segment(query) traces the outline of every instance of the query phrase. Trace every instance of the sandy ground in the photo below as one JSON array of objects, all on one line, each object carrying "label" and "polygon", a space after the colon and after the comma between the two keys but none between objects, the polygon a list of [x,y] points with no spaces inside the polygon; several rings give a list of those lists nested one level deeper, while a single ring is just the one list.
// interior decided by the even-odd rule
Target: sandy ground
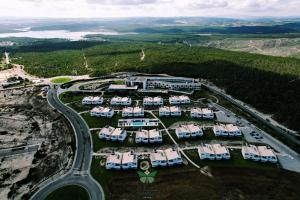
[{"label": "sandy ground", "polygon": [[53,111],[45,99],[37,95],[41,92],[41,88],[35,88],[31,87],[22,89],[14,90],[0,91],[0,149],[9,148],[21,145],[23,146],[34,144],[40,145],[39,151],[35,152],[26,153],[19,156],[11,156],[1,157],[0,170],[0,200],[11,199],[19,199],[29,191],[30,187],[35,186],[40,180],[53,174],[67,165],[72,157],[72,144],[74,144],[72,129],[65,119],[58,113]]}]

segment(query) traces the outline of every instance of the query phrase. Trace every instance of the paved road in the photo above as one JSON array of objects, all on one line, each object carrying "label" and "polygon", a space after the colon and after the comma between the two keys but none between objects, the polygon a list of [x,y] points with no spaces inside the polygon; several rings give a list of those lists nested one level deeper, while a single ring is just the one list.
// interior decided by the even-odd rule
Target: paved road
[{"label": "paved road", "polygon": [[53,191],[58,188],[65,185],[71,185],[75,184],[84,187],[88,191],[91,200],[100,200],[104,199],[104,195],[103,191],[101,187],[91,176],[89,171],[91,163],[92,155],[92,146],[89,128],[83,119],[75,111],[68,107],[63,104],[58,98],[56,89],[50,89],[47,96],[48,102],[52,107],[56,109],[60,112],[68,119],[72,126],[74,130],[76,138],[76,152],[73,165],[67,173],[60,177],[54,180],[50,180],[50,182],[45,185],[38,190],[31,198],[33,200],[40,200],[45,199],[46,196]]}]

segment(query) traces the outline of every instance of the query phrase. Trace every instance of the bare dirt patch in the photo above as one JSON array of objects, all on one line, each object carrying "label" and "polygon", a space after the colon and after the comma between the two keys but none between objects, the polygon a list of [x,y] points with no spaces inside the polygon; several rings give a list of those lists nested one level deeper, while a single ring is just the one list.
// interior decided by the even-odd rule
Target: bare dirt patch
[{"label": "bare dirt patch", "polygon": [[74,142],[72,130],[66,119],[62,115],[55,111],[48,105],[47,100],[38,95],[42,89],[30,87],[25,89],[2,91],[0,93],[0,150],[31,145],[39,145],[38,150],[27,152],[17,155],[6,154],[1,156],[0,169],[0,199],[17,199],[26,198],[26,193],[40,181],[44,178],[52,175],[68,165],[71,161],[73,153],[72,146]]}]

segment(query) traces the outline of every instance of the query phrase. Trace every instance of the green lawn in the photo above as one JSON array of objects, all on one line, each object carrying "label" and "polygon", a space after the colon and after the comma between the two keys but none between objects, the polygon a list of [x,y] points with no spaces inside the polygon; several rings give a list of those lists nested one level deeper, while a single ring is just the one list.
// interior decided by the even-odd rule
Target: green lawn
[{"label": "green lawn", "polygon": [[197,150],[189,150],[185,151],[186,155],[190,158],[196,163],[202,167],[209,165],[207,166],[226,167],[234,167],[253,168],[273,169],[277,169],[277,165],[276,164],[266,163],[257,162],[243,159],[241,152],[241,150],[236,150],[236,149],[230,151],[231,156],[230,160],[200,160]]},{"label": "green lawn", "polygon": [[51,82],[57,84],[61,84],[71,81],[72,79],[68,77],[61,77],[52,79],[51,78]]},{"label": "green lawn", "polygon": [[69,186],[65,186],[58,189],[48,195],[45,200],[62,200],[60,199],[69,200],[90,200],[88,192],[83,188],[79,186],[75,185],[67,185]]},{"label": "green lawn", "polygon": [[82,116],[87,123],[90,129],[91,128],[102,128],[106,126],[107,125],[115,127],[117,127],[118,123],[118,120],[122,118],[122,116],[120,112],[119,114],[115,113],[115,114],[112,118],[96,117],[91,117],[89,112],[87,113],[83,113]]}]

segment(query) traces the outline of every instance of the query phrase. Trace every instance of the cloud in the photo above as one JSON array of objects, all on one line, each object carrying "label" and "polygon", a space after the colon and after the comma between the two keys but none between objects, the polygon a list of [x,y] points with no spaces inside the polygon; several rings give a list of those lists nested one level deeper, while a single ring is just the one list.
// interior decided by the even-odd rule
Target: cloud
[{"label": "cloud", "polygon": [[206,1],[202,1],[194,2],[190,3],[189,6],[191,9],[195,9],[199,10],[204,9],[221,8],[227,7],[229,3],[227,2],[229,1],[223,0],[204,0]]},{"label": "cloud", "polygon": [[174,1],[172,0],[86,0],[88,4],[89,3],[103,5],[123,5],[121,6],[128,5],[144,5],[153,4],[168,3]]}]

